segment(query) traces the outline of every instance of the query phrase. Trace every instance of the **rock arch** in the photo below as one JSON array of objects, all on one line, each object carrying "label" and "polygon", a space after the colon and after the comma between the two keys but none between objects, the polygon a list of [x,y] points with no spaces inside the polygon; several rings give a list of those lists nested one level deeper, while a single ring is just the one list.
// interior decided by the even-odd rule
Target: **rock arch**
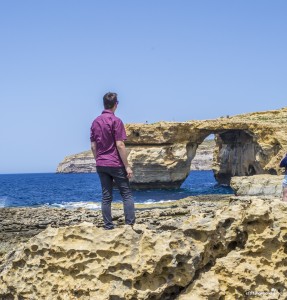
[{"label": "rock arch", "polygon": [[[126,144],[129,154],[128,158],[134,170],[134,177],[131,183],[136,188],[178,188],[186,178],[190,170],[190,164],[196,153],[197,148],[209,134],[215,134],[216,142],[213,165],[215,177],[219,183],[228,184],[233,176],[249,176],[257,174],[280,174],[279,163],[282,157],[287,151],[287,107],[282,109],[223,118],[213,120],[178,122],[160,122],[152,124],[126,124],[128,139]],[[57,172],[69,173],[82,172],[95,172],[95,163],[91,151],[87,151],[67,157],[58,165]]]},{"label": "rock arch", "polygon": [[233,176],[247,176],[266,173],[277,174],[278,168],[272,162],[281,150],[282,146],[275,136],[274,131],[267,127],[261,126],[260,128],[254,124],[238,123],[214,120],[209,121],[177,123],[169,123],[163,122],[150,125],[137,125],[133,124],[128,126],[128,138],[129,158],[134,170],[134,177],[131,183],[134,188],[144,189],[145,188],[179,188],[189,174],[191,162],[195,156],[198,145],[202,143],[205,138],[211,134],[215,135],[216,144],[213,165],[213,169],[216,180],[221,184],[229,185],[230,181]]}]

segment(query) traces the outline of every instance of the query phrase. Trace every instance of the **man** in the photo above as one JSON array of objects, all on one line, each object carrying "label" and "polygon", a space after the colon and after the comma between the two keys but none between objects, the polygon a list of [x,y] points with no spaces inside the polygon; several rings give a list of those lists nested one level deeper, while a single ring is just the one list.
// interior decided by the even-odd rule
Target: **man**
[{"label": "man", "polygon": [[281,168],[285,168],[285,172],[284,173],[285,175],[282,183],[283,193],[283,201],[286,202],[287,202],[287,153],[284,158],[281,160],[280,165]]},{"label": "man", "polygon": [[119,103],[117,99],[117,94],[109,92],[105,94],[103,98],[104,110],[101,115],[94,120],[91,127],[90,142],[91,140],[91,148],[96,161],[96,168],[101,182],[102,192],[102,212],[104,223],[104,228],[108,230],[114,228],[112,220],[111,209],[113,182],[113,180],[118,187],[123,200],[125,219],[125,223],[129,225],[133,225],[135,221],[134,203],[131,192],[129,181],[133,174],[132,170],[129,165],[127,159],[127,155],[124,140],[126,140],[126,132],[122,121],[114,114]]}]

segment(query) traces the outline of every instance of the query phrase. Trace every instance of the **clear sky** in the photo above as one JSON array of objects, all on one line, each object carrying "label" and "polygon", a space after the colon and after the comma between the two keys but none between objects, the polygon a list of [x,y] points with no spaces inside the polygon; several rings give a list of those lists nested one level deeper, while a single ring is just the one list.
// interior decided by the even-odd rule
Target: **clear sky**
[{"label": "clear sky", "polygon": [[287,0],[242,0],[238,1],[204,0],[83,0],[51,0],[47,1],[29,0],[1,0],[0,5],[0,152],[0,173],[54,172],[58,164],[65,156],[90,149],[89,132],[91,122],[102,110],[102,95],[108,91],[117,91],[120,103],[116,113],[125,123],[167,121],[183,121],[197,119],[209,119],[248,112],[282,108],[287,105]]}]

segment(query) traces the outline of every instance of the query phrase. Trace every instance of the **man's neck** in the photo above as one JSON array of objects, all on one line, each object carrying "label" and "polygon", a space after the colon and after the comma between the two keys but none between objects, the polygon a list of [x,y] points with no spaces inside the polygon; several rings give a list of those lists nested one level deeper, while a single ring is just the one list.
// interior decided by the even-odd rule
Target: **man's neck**
[{"label": "man's neck", "polygon": [[105,110],[110,112],[115,113],[116,109],[117,109],[117,105],[113,106],[115,107],[109,109],[105,109]]}]

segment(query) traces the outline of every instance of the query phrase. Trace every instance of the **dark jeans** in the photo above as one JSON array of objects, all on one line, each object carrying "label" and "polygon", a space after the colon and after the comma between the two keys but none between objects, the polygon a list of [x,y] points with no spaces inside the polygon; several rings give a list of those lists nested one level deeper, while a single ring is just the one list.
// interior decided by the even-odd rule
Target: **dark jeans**
[{"label": "dark jeans", "polygon": [[130,187],[129,180],[127,177],[127,173],[124,167],[105,167],[97,166],[97,172],[101,181],[102,191],[102,213],[106,230],[114,228],[112,220],[111,209],[111,204],[113,197],[112,193],[113,187],[113,180],[118,188],[122,197],[124,207],[125,221],[126,224],[131,225],[135,223],[135,218],[134,203]]}]

